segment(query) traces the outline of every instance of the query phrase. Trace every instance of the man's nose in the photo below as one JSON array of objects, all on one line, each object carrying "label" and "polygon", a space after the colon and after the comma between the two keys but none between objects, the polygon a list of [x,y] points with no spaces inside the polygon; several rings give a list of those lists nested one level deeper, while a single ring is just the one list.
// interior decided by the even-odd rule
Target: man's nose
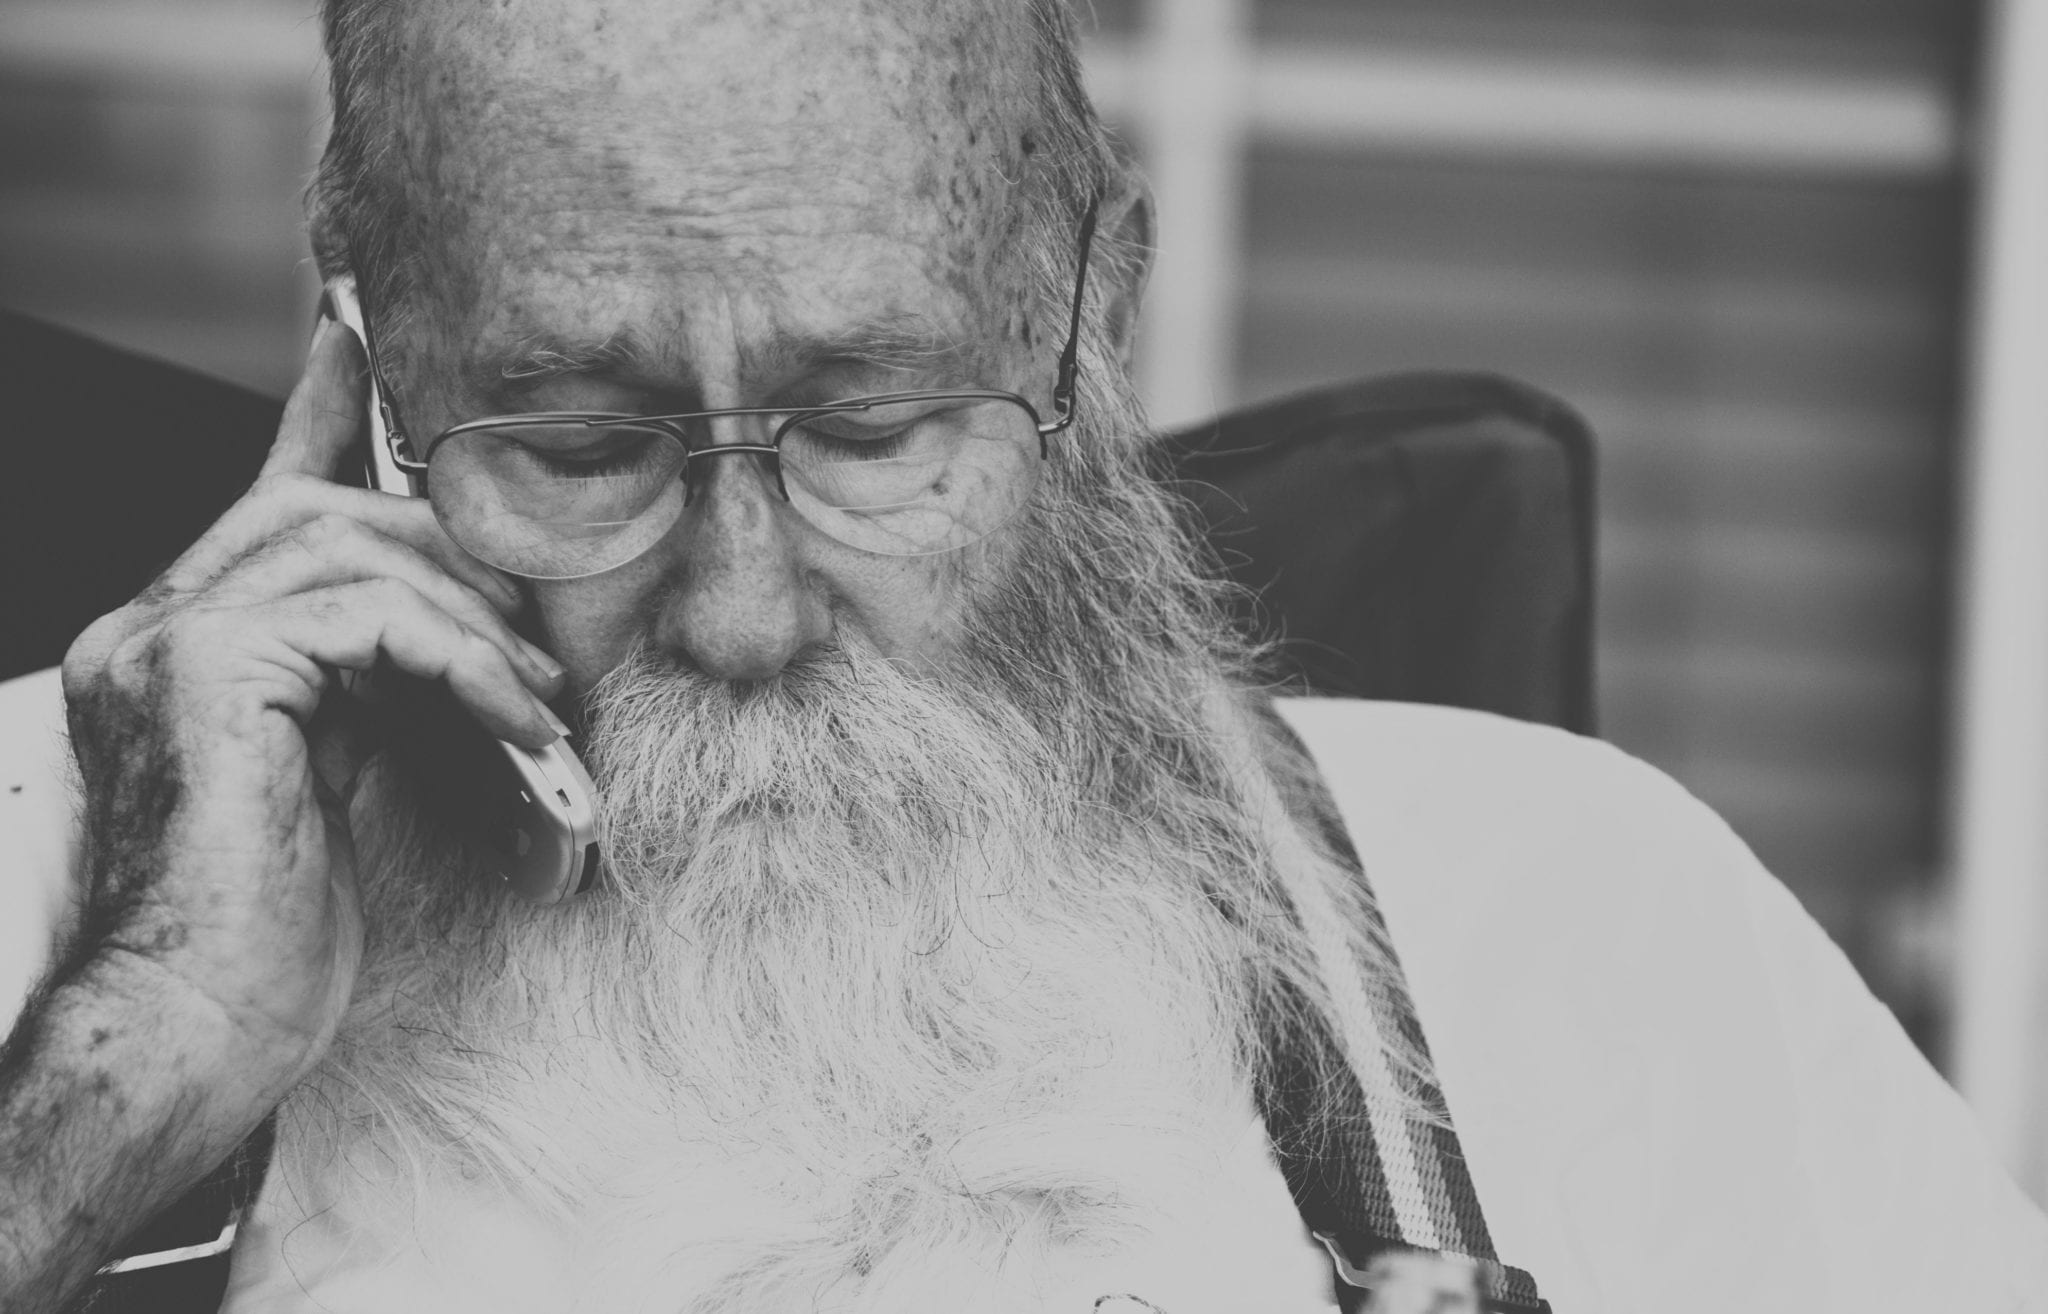
[{"label": "man's nose", "polygon": [[805,583],[807,574],[799,558],[798,529],[757,453],[698,454],[690,463],[691,501],[674,531],[677,580],[658,617],[655,639],[665,650],[678,651],[713,678],[756,681],[776,674],[807,647],[829,638],[829,612],[824,599]]}]

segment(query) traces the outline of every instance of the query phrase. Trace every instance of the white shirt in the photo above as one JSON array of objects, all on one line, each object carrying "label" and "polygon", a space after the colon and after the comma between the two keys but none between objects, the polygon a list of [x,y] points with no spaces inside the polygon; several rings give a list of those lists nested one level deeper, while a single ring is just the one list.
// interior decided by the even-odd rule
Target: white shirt
[{"label": "white shirt", "polygon": [[1420,706],[1314,700],[1282,706],[1323,769],[1384,908],[1500,1258],[1532,1272],[1557,1314],[1919,1314],[2048,1310],[2048,1222],[1996,1166],[1964,1104],[1927,1064],[1820,929],[1713,813],[1657,771],[1600,742],[1488,715]]},{"label": "white shirt", "polygon": [[[1322,767],[1389,923],[1501,1259],[1533,1272],[1557,1314],[1940,1314],[2048,1310],[2048,1222],[1998,1170],[1967,1112],[1817,927],[1716,816],[1663,775],[1601,742],[1477,713],[1399,704],[1290,699],[1281,706]],[[21,995],[66,898],[70,846],[53,677],[0,685],[0,850],[10,865],[0,889],[0,1001]],[[1186,1279],[1194,1305],[1158,1304],[1170,1314],[1246,1309],[1235,1272],[1270,1281],[1256,1309],[1291,1312],[1292,1292],[1320,1286],[1279,1174],[1257,1135],[1225,1167],[1233,1186],[1181,1234],[1189,1244],[1135,1262]],[[263,1267],[258,1257],[237,1255],[238,1287]]]}]

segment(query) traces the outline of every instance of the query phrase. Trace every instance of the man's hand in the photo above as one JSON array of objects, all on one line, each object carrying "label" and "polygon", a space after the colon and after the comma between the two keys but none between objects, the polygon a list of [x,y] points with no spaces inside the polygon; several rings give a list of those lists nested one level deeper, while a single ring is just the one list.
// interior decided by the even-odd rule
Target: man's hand
[{"label": "man's hand", "polygon": [[249,493],[138,599],[93,624],[72,646],[62,670],[72,741],[85,784],[84,847],[91,881],[85,954],[129,956],[200,1006],[215,1009],[248,1050],[221,1079],[245,1084],[247,1099],[275,1102],[323,1053],[352,991],[361,932],[346,808],[339,793],[358,766],[321,713],[336,669],[367,670],[381,657],[411,675],[439,681],[493,735],[533,747],[557,737],[542,697],[559,687],[560,669],[506,624],[521,602],[516,588],[447,539],[425,503],[331,483],[347,457],[359,459],[366,422],[361,354],[353,335],[333,324],[324,325],[261,476]]},{"label": "man's hand", "polygon": [[337,669],[367,670],[381,658],[415,676],[438,681],[492,734],[536,748],[558,735],[542,697],[559,687],[559,668],[506,624],[521,599],[511,584],[454,547],[423,503],[330,482],[365,431],[361,354],[352,335],[330,325],[321,333],[256,486],[138,599],[92,625],[67,654],[63,675],[71,737],[84,783],[83,846],[90,886],[82,934],[0,1049],[0,1311],[54,1309],[132,1232],[222,1160],[326,1050],[353,989],[362,933],[344,794],[359,764],[338,729],[347,705],[330,694]]}]

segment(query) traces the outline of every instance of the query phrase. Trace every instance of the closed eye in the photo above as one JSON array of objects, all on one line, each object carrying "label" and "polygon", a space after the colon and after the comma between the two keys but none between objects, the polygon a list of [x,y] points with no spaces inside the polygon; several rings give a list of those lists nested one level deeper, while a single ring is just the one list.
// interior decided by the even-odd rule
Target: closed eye
[{"label": "closed eye", "polygon": [[648,462],[645,451],[599,453],[586,456],[543,453],[533,453],[535,459],[551,472],[570,478],[592,478],[619,473],[639,468]]},{"label": "closed eye", "polygon": [[537,445],[528,441],[519,444],[522,457],[551,478],[590,479],[638,472],[660,463],[667,438],[642,432],[614,433],[603,435],[598,441],[574,446]]},{"label": "closed eye", "polygon": [[878,460],[900,455],[911,441],[923,416],[885,423],[864,422],[856,412],[814,416],[790,427],[784,437],[785,447],[795,438],[802,448],[817,455],[835,459]]},{"label": "closed eye", "polygon": [[785,434],[785,444],[793,438],[816,459],[846,461],[928,457],[948,448],[972,428],[973,417],[981,413],[987,403],[971,398],[948,396],[896,402],[880,402],[854,410],[816,412],[800,417]]}]

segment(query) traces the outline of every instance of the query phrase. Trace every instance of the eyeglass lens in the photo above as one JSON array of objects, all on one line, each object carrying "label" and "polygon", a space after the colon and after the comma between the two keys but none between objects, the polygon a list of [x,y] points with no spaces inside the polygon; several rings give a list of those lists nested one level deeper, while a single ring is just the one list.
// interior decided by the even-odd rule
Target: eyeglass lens
[{"label": "eyeglass lens", "polygon": [[[669,428],[623,420],[603,423],[514,421],[452,433],[434,446],[427,485],[438,516],[454,540],[483,561],[516,575],[545,579],[576,578],[619,567],[647,551],[688,513],[688,480],[703,478],[706,461],[759,459],[694,452]],[[1029,501],[1040,473],[1040,442],[1033,414],[1013,400],[946,396],[877,404],[854,411],[806,412],[774,418],[782,480],[791,508],[811,525],[841,543],[883,556],[926,555],[967,546],[1006,524]]]}]

